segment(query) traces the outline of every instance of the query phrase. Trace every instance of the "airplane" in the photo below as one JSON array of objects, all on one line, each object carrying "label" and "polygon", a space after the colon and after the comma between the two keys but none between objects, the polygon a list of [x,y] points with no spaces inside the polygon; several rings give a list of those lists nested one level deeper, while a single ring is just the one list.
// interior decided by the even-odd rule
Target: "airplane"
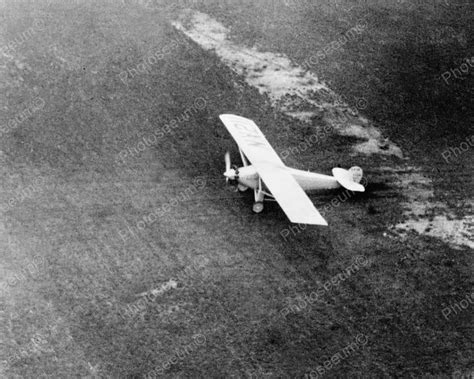
[{"label": "airplane", "polygon": [[264,210],[263,200],[273,200],[278,202],[280,206],[291,222],[301,224],[328,225],[304,191],[334,189],[342,187],[354,192],[364,192],[365,188],[360,182],[363,176],[362,168],[355,166],[348,170],[337,168],[332,168],[332,176],[310,172],[288,167],[284,164],[256,124],[251,120],[240,116],[229,114],[221,114],[219,118],[238,145],[243,167],[232,166],[229,151],[225,155],[226,170],[224,174],[227,182],[231,181],[237,184],[238,190],[242,192],[250,188],[254,190],[255,201],[252,208],[255,213],[260,213]]}]

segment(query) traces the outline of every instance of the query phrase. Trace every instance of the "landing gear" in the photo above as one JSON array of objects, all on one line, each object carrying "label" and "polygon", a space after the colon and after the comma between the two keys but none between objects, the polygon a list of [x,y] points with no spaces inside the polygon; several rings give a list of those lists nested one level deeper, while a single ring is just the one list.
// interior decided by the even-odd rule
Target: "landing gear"
[{"label": "landing gear", "polygon": [[262,212],[264,208],[263,202],[255,202],[252,209],[254,213],[258,213],[257,214]]},{"label": "landing gear", "polygon": [[245,192],[248,188],[248,187],[243,185],[239,183],[237,187],[239,192]]},{"label": "landing gear", "polygon": [[263,202],[265,197],[265,193],[262,189],[262,182],[260,178],[259,179],[259,183],[258,188],[254,190],[254,194],[255,202],[252,209],[254,213],[260,213],[263,211],[264,207]]}]

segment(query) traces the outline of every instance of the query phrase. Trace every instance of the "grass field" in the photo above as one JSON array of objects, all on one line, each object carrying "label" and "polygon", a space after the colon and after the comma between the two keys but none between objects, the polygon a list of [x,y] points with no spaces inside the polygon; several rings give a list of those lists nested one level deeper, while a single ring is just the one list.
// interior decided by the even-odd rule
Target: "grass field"
[{"label": "grass field", "polygon": [[[441,154],[450,147],[456,147],[472,135],[473,70],[443,80],[442,74],[456,68],[472,55],[473,6],[463,1],[438,2],[434,5],[400,2],[328,1],[242,2],[179,2],[173,6],[136,1],[125,2],[51,1],[0,1],[1,171],[0,378],[125,377],[253,377],[469,377],[474,372],[472,321],[472,249],[411,231],[403,238],[391,226],[403,221],[407,193],[420,189],[418,183],[401,183],[393,172],[415,165],[434,185],[432,203],[444,203],[459,219],[472,213],[472,148],[446,161]],[[277,151],[296,145],[321,125],[317,119],[310,126],[285,116],[241,77],[170,24],[187,6],[208,14],[228,27],[235,43],[286,55],[299,66],[361,19],[369,25],[363,34],[307,68],[356,107],[358,99],[366,99],[363,114],[404,151],[405,159],[383,155],[351,155],[352,138],[331,133],[303,153],[289,156],[287,164],[327,173],[335,166],[362,165],[368,180],[368,191],[327,208],[328,228],[293,226],[276,204],[269,203],[262,215],[251,214],[252,195],[232,192],[223,179],[225,150],[237,159],[237,148],[217,118],[221,113],[235,113],[254,119]],[[341,195],[339,191],[311,196],[319,210]],[[145,68],[139,65],[152,54],[157,60]]]}]

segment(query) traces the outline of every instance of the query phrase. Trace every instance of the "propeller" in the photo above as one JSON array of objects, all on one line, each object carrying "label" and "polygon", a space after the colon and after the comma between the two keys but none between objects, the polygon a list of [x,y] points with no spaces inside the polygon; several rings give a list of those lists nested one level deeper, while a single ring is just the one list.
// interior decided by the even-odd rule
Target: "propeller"
[{"label": "propeller", "polygon": [[226,172],[225,170],[224,175],[226,178],[226,183],[229,183],[229,180],[233,181],[231,182],[236,182],[239,178],[239,171],[237,166],[231,164],[230,153],[226,151],[225,156],[225,164]]},{"label": "propeller", "polygon": [[230,153],[227,151],[225,154],[225,171],[224,175],[226,176],[226,183],[228,183],[229,179],[229,178],[226,174],[231,168],[231,164]]}]

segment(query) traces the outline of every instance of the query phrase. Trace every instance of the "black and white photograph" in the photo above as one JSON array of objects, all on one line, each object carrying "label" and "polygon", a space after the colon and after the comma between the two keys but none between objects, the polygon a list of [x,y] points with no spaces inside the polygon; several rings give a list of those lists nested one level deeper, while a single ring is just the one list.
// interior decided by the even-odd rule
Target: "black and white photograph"
[{"label": "black and white photograph", "polygon": [[0,379],[115,378],[347,379],[412,378],[474,379],[474,3],[470,0],[0,0]]}]

